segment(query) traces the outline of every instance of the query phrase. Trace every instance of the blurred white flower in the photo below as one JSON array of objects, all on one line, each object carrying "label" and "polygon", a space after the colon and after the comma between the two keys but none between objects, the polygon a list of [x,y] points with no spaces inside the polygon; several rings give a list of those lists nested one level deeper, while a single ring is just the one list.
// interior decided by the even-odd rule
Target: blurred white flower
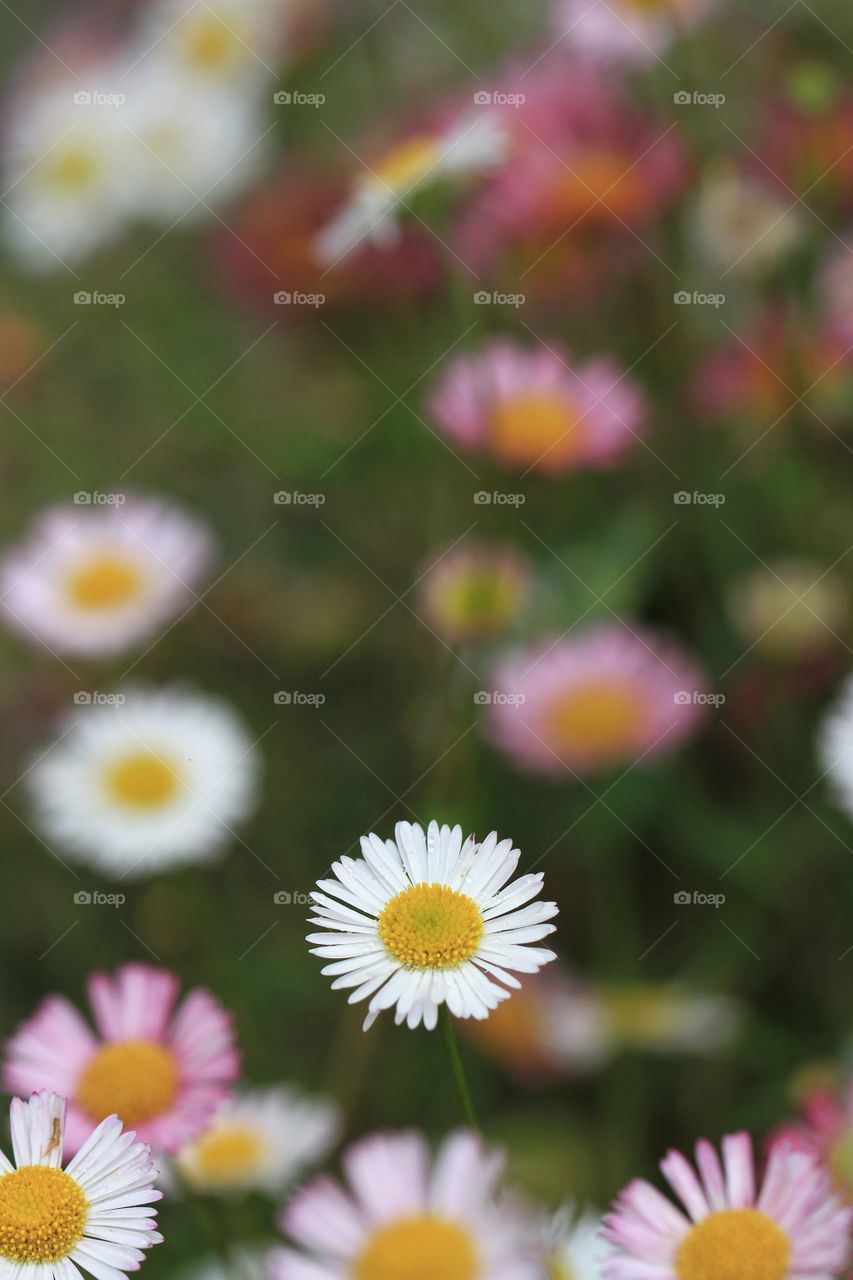
[{"label": "blurred white flower", "polygon": [[702,181],[694,208],[693,231],[703,254],[720,268],[745,273],[763,268],[775,262],[796,246],[803,234],[803,221],[797,210],[790,208],[793,202],[772,192],[768,185],[735,170],[727,168],[708,172]]},{"label": "blurred white flower", "polygon": [[307,1168],[325,1156],[335,1139],[339,1124],[338,1108],[331,1101],[306,1097],[286,1086],[251,1091],[229,1100],[216,1114],[210,1125],[197,1139],[179,1150],[175,1163],[183,1182],[194,1190],[206,1193],[233,1194],[255,1189],[273,1193],[279,1192]]},{"label": "blurred white flower", "polygon": [[150,7],[129,58],[130,66],[143,67],[150,56],[181,77],[188,77],[197,83],[207,82],[221,88],[230,83],[244,88],[272,80],[279,52],[277,43],[287,20],[288,0],[159,0]]},{"label": "blurred white flower", "polygon": [[142,876],[187,863],[209,861],[232,834],[232,828],[253,810],[256,796],[257,752],[236,714],[225,704],[208,696],[176,688],[153,690],[132,688],[114,696],[117,701],[81,707],[54,745],[42,754],[28,775],[38,825],[46,837],[79,860],[115,877]]},{"label": "blurred white flower", "polygon": [[591,1211],[579,1212],[574,1204],[568,1203],[559,1210],[547,1225],[545,1234],[546,1262],[548,1280],[603,1280],[603,1257],[613,1248],[601,1239],[601,1218]]}]

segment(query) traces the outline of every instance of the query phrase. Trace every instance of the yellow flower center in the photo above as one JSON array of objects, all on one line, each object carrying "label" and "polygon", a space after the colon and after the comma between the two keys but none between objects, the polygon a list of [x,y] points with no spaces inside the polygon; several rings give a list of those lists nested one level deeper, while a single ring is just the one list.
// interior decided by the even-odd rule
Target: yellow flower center
[{"label": "yellow flower center", "polygon": [[502,628],[512,617],[520,592],[515,581],[496,567],[470,570],[447,583],[443,595],[436,603],[440,622],[449,629],[474,634],[489,634]]},{"label": "yellow flower center", "polygon": [[547,1280],[575,1280],[575,1271],[571,1264],[564,1260],[553,1257],[546,1260],[546,1272]]},{"label": "yellow flower center", "polygon": [[591,764],[601,766],[613,763],[630,753],[634,746],[643,711],[643,704],[639,692],[630,686],[621,686],[608,681],[590,683],[557,698],[547,717],[547,730],[559,748],[582,753]]},{"label": "yellow flower center", "polygon": [[104,1044],[84,1066],[76,1090],[76,1102],[89,1118],[99,1121],[113,1114],[117,1114],[125,1127],[133,1127],[167,1111],[175,1099],[179,1084],[178,1067],[173,1055],[161,1045],[144,1039]]},{"label": "yellow flower center", "polygon": [[549,393],[537,392],[527,392],[496,401],[491,412],[491,441],[498,455],[506,462],[513,465],[534,465],[540,462],[546,465],[562,462],[576,454],[582,439],[582,429],[575,409],[564,397]]},{"label": "yellow flower center", "polygon": [[755,1209],[730,1209],[714,1213],[693,1226],[678,1248],[675,1260],[675,1272],[678,1280],[786,1280],[790,1255],[790,1243],[784,1231],[763,1213]]},{"label": "yellow flower center", "polygon": [[68,595],[75,606],[82,609],[95,611],[121,607],[138,594],[143,582],[142,576],[135,565],[116,555],[105,554],[96,556],[82,564],[72,571],[67,584]]},{"label": "yellow flower center", "polygon": [[196,1142],[189,1161],[184,1168],[188,1180],[201,1187],[226,1187],[239,1185],[256,1170],[263,1150],[263,1144],[260,1137],[254,1130],[236,1125],[213,1128]]},{"label": "yellow flower center", "polygon": [[478,1260],[473,1243],[467,1231],[454,1223],[426,1214],[421,1216],[400,1220],[378,1229],[370,1239],[355,1262],[352,1280],[464,1280],[475,1280],[478,1270]]},{"label": "yellow flower center", "polygon": [[457,966],[474,954],[483,934],[483,920],[479,908],[471,898],[442,884],[415,884],[399,893],[384,906],[378,921],[379,935],[388,952],[402,964],[416,968],[448,968]]},{"label": "yellow flower center", "polygon": [[679,1000],[664,988],[651,985],[639,985],[633,988],[622,990],[609,990],[603,994],[604,1004],[610,1025],[614,1032],[625,1040],[642,1043],[651,1042],[671,1034],[678,1029],[684,1013]]},{"label": "yellow flower center", "polygon": [[135,810],[149,810],[164,806],[176,796],[180,785],[178,775],[172,765],[150,750],[142,749],[129,753],[108,767],[105,778],[106,788],[112,799],[122,805]]},{"label": "yellow flower center", "polygon": [[30,1164],[0,1177],[0,1256],[19,1264],[40,1264],[56,1262],[67,1256],[82,1237],[86,1222],[89,1205],[77,1182],[60,1168]]},{"label": "yellow flower center", "polygon": [[53,187],[70,194],[78,194],[93,182],[99,171],[98,161],[91,151],[83,147],[69,146],[63,149],[58,149],[43,160],[43,171],[47,180]]},{"label": "yellow flower center", "polygon": [[188,64],[195,69],[207,72],[215,72],[226,66],[240,51],[247,52],[238,35],[233,31],[214,13],[195,14],[195,21],[189,23],[183,42],[183,54]]},{"label": "yellow flower center", "polygon": [[435,139],[429,135],[422,135],[405,142],[388,152],[371,166],[373,172],[367,177],[369,182],[376,181],[398,193],[404,193],[419,182],[437,162],[439,153]]}]

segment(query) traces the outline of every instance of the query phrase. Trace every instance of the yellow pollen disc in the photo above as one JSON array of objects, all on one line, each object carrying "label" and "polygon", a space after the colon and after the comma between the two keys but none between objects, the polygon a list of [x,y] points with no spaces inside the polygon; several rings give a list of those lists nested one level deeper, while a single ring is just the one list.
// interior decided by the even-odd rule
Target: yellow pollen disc
[{"label": "yellow pollen disc", "polygon": [[616,762],[632,751],[642,718],[643,704],[639,692],[632,687],[603,681],[593,682],[557,698],[548,715],[547,729],[559,748],[583,754],[593,765],[602,766]]},{"label": "yellow pollen disc", "polygon": [[223,1125],[204,1134],[194,1145],[186,1171],[190,1180],[202,1187],[226,1187],[240,1184],[256,1170],[263,1151],[263,1142],[256,1132],[246,1127]]},{"label": "yellow pollen disc", "polygon": [[353,1280],[475,1280],[479,1268],[477,1255],[468,1231],[453,1223],[428,1214],[397,1221],[375,1231],[354,1264]]},{"label": "yellow pollen disc", "polygon": [[547,1280],[575,1280],[575,1270],[570,1264],[556,1258],[546,1259],[546,1272]]},{"label": "yellow pollen disc", "polygon": [[559,395],[539,392],[529,392],[496,401],[491,412],[490,434],[494,449],[502,459],[511,464],[522,465],[534,465],[540,462],[545,466],[554,465],[575,455],[582,440],[582,428],[574,407]]},{"label": "yellow pollen disc", "polygon": [[165,805],[175,797],[180,785],[178,775],[172,766],[153,752],[143,749],[126,754],[107,768],[105,779],[106,787],[112,799],[122,805],[135,810],[150,810]]},{"label": "yellow pollen disc", "polygon": [[70,575],[67,585],[67,592],[73,604],[81,609],[95,611],[121,607],[138,594],[143,583],[142,576],[136,566],[117,555],[103,554],[94,557],[74,569]]},{"label": "yellow pollen disc", "polygon": [[428,134],[414,138],[391,150],[371,166],[372,171],[366,179],[370,183],[377,181],[397,192],[404,192],[413,186],[430,171],[437,161],[439,154],[435,140]]},{"label": "yellow pollen disc", "polygon": [[98,163],[92,152],[81,147],[68,147],[46,157],[43,163],[43,171],[49,183],[61,191],[73,194],[81,192],[92,183],[98,172]]},{"label": "yellow pollen disc", "polygon": [[209,13],[198,17],[196,21],[189,26],[184,43],[184,56],[190,65],[202,71],[215,71],[226,65],[242,48],[238,35],[214,14]]},{"label": "yellow pollen disc", "polygon": [[106,1044],[97,1051],[84,1067],[77,1085],[75,1101],[90,1119],[99,1121],[114,1113],[120,1118],[125,1128],[131,1128],[167,1111],[175,1099],[179,1083],[177,1064],[172,1054],[160,1045],[150,1041],[138,1040]]},{"label": "yellow pollen disc", "polygon": [[790,1243],[784,1231],[766,1215],[755,1209],[730,1209],[714,1213],[692,1227],[678,1248],[675,1260],[675,1272],[678,1280],[786,1280],[790,1255]]},{"label": "yellow pollen disc", "polygon": [[388,952],[403,965],[416,968],[448,968],[457,966],[474,954],[483,934],[483,920],[479,908],[471,898],[442,884],[415,884],[393,897],[383,909],[378,920],[379,935]]},{"label": "yellow pollen disc", "polygon": [[55,1167],[29,1165],[0,1177],[0,1257],[19,1263],[46,1263],[57,1262],[71,1252],[83,1235],[89,1205],[77,1182],[65,1172]]}]

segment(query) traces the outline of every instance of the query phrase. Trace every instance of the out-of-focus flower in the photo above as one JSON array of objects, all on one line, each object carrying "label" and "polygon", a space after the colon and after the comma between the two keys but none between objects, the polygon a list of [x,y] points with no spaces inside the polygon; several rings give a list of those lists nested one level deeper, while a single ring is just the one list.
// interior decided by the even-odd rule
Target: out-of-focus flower
[{"label": "out-of-focus flower", "polygon": [[635,1280],[644,1276],[667,1280],[742,1280],[750,1273],[762,1280],[805,1280],[836,1275],[845,1265],[848,1255],[850,1226],[853,1213],[833,1192],[829,1178],[812,1157],[779,1144],[771,1152],[760,1189],[756,1185],[756,1173],[751,1138],[744,1132],[722,1139],[722,1164],[715,1148],[704,1139],[696,1145],[697,1174],[682,1153],[670,1151],[659,1167],[684,1208],[684,1212],[643,1179],[634,1180],[621,1194],[612,1212],[605,1217],[606,1235],[618,1251],[604,1262],[604,1280]]},{"label": "out-of-focus flower", "polygon": [[556,25],[558,37],[580,57],[617,63],[642,64],[659,63],[661,54],[684,32],[691,28],[715,8],[715,0],[556,0]]},{"label": "out-of-focus flower", "polygon": [[155,1228],[157,1212],[152,1206],[162,1195],[153,1186],[156,1176],[148,1144],[134,1142],[134,1132],[123,1133],[121,1122],[113,1115],[102,1121],[64,1170],[62,1166],[66,1110],[66,1100],[54,1093],[38,1092],[25,1101],[15,1097],[11,1102],[10,1117],[14,1164],[0,1151],[0,1275],[19,1280],[68,1280],[85,1272],[100,1280],[116,1280],[138,1270],[147,1249],[163,1240]]},{"label": "out-of-focus flower", "polygon": [[837,95],[829,95],[816,109],[791,100],[765,99],[763,128],[754,146],[756,171],[760,179],[779,182],[781,199],[793,205],[799,196],[808,193],[808,206],[839,205],[849,208],[853,202],[853,93],[848,92]]},{"label": "out-of-focus flower", "polygon": [[565,65],[559,58],[531,74],[521,70],[502,79],[493,97],[521,97],[521,105],[506,109],[503,122],[512,139],[507,156],[468,203],[459,221],[455,245],[460,257],[480,276],[500,284],[508,291],[565,308],[576,301],[586,306],[592,289],[599,291],[626,266],[654,262],[655,249],[650,229],[683,188],[689,168],[678,128],[641,110],[598,71]]},{"label": "out-of-focus flower", "polygon": [[235,1280],[235,1276],[242,1280],[267,1280],[266,1251],[237,1247],[229,1250],[229,1258],[227,1262],[221,1258],[211,1257],[181,1273],[181,1280]]},{"label": "out-of-focus flower", "polygon": [[582,1075],[599,1069],[616,1054],[624,1049],[651,1052],[714,1053],[729,1044],[737,1028],[740,1012],[735,1000],[671,984],[611,984],[584,982],[554,967],[526,978],[512,1000],[498,1007],[485,1023],[472,1023],[467,1029],[471,1038],[519,1079],[531,1084],[567,1075]]},{"label": "out-of-focus flower", "polygon": [[460,1130],[444,1141],[431,1165],[426,1139],[416,1133],[379,1133],[363,1139],[344,1152],[343,1161],[348,1187],[342,1188],[325,1176],[314,1180],[291,1200],[281,1216],[280,1227],[304,1252],[282,1247],[271,1251],[268,1269],[270,1280],[338,1280],[344,1275],[364,1279],[402,1277],[408,1280],[510,1280],[541,1280],[543,1263],[532,1246],[526,1217],[495,1200],[495,1187],[503,1162],[499,1152],[483,1148],[477,1136]]},{"label": "out-of-focus flower", "polygon": [[610,467],[636,441],[645,423],[646,407],[643,393],[609,356],[597,356],[579,362],[555,343],[531,348],[510,339],[496,338],[474,353],[453,358],[442,372],[427,402],[427,411],[445,433],[471,451],[489,454],[508,466],[521,470],[535,469],[556,473],[583,467]]},{"label": "out-of-focus flower", "polygon": [[848,677],[842,687],[835,703],[823,723],[819,734],[818,753],[822,776],[826,776],[833,787],[842,808],[853,818],[853,677]]},{"label": "out-of-focus flower", "polygon": [[[116,653],[155,634],[174,617],[191,606],[195,590],[212,557],[213,541],[209,528],[181,508],[157,499],[81,493],[75,505],[51,507],[41,514],[23,541],[6,550],[0,563],[0,592],[5,620],[23,634],[57,652],[94,656]],[[92,503],[92,496],[116,499],[108,504]]]},{"label": "out-of-focus flower", "polygon": [[[267,155],[264,143],[265,126],[251,97],[230,87],[180,76],[161,60],[144,59],[123,81],[127,101],[118,112],[133,163],[134,215],[161,221],[204,217],[246,186],[255,176]],[[206,14],[207,6],[195,5],[194,12]]]},{"label": "out-of-focus flower", "polygon": [[316,307],[298,302],[322,298],[324,307],[353,305],[392,306],[401,299],[420,297],[437,287],[439,272],[435,241],[415,222],[402,223],[397,241],[379,246],[366,238],[331,269],[321,261],[316,246],[318,235],[344,197],[343,185],[294,162],[281,179],[259,189],[229,217],[230,228],[217,236],[214,248],[218,269],[228,287],[248,302],[272,309],[280,322],[306,320],[317,317]]},{"label": "out-of-focus flower", "polygon": [[556,957],[549,949],[531,945],[554,931],[555,903],[533,901],[542,889],[543,875],[535,872],[512,880],[521,852],[492,832],[480,843],[470,836],[463,842],[462,830],[431,822],[426,833],[420,825],[401,822],[395,826],[395,839],[383,841],[373,834],[361,838],[362,859],[344,856],[332,866],[336,878],[320,880],[313,895],[315,915],[310,921],[323,931],[308,935],[314,953],[329,961],[322,973],[335,976],[333,989],[352,989],[350,1004],[370,997],[365,1030],[382,1010],[396,1006],[395,1022],[434,1029],[442,1003],[456,1018],[484,1018],[519,985],[512,972],[533,972]]},{"label": "out-of-focus flower", "polygon": [[590,1211],[579,1213],[574,1205],[568,1204],[559,1210],[548,1225],[546,1232],[546,1273],[549,1280],[601,1280],[603,1259],[609,1247],[601,1238],[601,1218]]},{"label": "out-of-focus flower", "polygon": [[670,752],[692,733],[709,699],[702,673],[672,642],[655,633],[617,623],[593,626],[573,635],[514,652],[500,662],[492,679],[497,695],[489,705],[487,725],[492,740],[518,768],[565,779],[567,772],[587,774]]},{"label": "out-of-focus flower", "polygon": [[774,657],[790,660],[809,656],[838,643],[838,632],[845,630],[849,614],[847,587],[821,564],[803,559],[774,562],[765,567],[757,567],[736,582],[730,596],[729,609],[734,625],[751,646]]},{"label": "out-of-focus flower", "polygon": [[193,989],[175,1009],[179,986],[175,975],[136,963],[120,967],[113,978],[102,972],[91,975],[87,985],[96,1034],[66,997],[49,995],[7,1043],[3,1075],[4,1087],[13,1093],[45,1088],[58,1091],[68,1098],[66,1144],[76,1152],[99,1122],[114,1114],[155,1149],[174,1151],[204,1130],[238,1072],[239,1062],[230,1016],[205,989]]},{"label": "out-of-focus flower", "polygon": [[853,345],[853,235],[848,235],[847,241],[833,249],[825,261],[819,276],[820,301],[823,305],[824,319],[830,330],[848,347]]},{"label": "out-of-focus flower", "polygon": [[205,1193],[230,1194],[256,1189],[271,1193],[280,1191],[305,1169],[320,1160],[331,1147],[338,1129],[339,1119],[337,1107],[330,1101],[305,1097],[286,1086],[256,1090],[231,1099],[218,1110],[210,1124],[193,1142],[181,1148],[176,1157],[176,1166],[183,1182],[194,1190]]},{"label": "out-of-focus flower", "polygon": [[150,6],[129,57],[130,64],[144,67],[146,62],[158,61],[174,76],[208,83],[222,90],[230,83],[245,93],[247,87],[274,81],[276,63],[284,50],[290,4],[285,0],[189,0],[161,0]]},{"label": "out-of-focus flower", "polygon": [[79,860],[114,877],[149,875],[182,864],[209,861],[230,837],[234,825],[247,817],[256,804],[258,755],[244,727],[231,708],[216,699],[179,688],[131,688],[104,701],[79,708],[56,743],[38,759],[28,775],[36,820],[44,835]]},{"label": "out-of-focus flower", "polygon": [[521,614],[529,598],[531,573],[529,564],[511,548],[482,543],[466,543],[445,554],[432,565],[423,580],[422,595],[425,618],[438,634],[452,642],[481,642],[502,634]]},{"label": "out-of-focus flower", "polygon": [[[711,418],[729,418],[751,436],[767,434],[772,443],[773,435],[768,429],[782,423],[802,398],[820,417],[847,414],[853,404],[853,353],[828,325],[795,325],[776,312],[768,313],[754,329],[736,336],[708,354],[693,379],[691,397],[698,413]],[[814,418],[815,429],[820,430],[820,422]]]},{"label": "out-of-focus flower", "polygon": [[824,1086],[811,1088],[800,1101],[801,1116],[799,1120],[784,1125],[773,1135],[772,1146],[779,1144],[809,1153],[819,1160],[829,1172],[839,1192],[848,1202],[853,1202],[853,1083],[848,1081],[836,1088]]},{"label": "out-of-focus flower", "polygon": [[34,368],[50,346],[47,336],[37,323],[13,307],[0,304],[0,390],[6,391],[23,379]]},{"label": "out-of-focus flower", "polygon": [[89,73],[101,97],[94,101],[92,91],[76,89],[70,79],[21,92],[11,104],[4,170],[6,236],[13,250],[30,266],[44,270],[72,264],[96,248],[115,239],[120,232],[133,199],[132,161],[127,134],[121,125],[116,104],[105,99],[118,92],[119,70],[109,63]]},{"label": "out-of-focus flower", "polygon": [[742,273],[757,271],[775,263],[798,244],[803,234],[802,217],[769,184],[734,168],[715,168],[704,175],[692,213],[692,230],[701,251],[713,264],[722,269]]},{"label": "out-of-focus flower", "polygon": [[462,116],[446,127],[414,134],[368,162],[355,181],[350,195],[317,238],[316,246],[319,257],[328,267],[367,239],[379,244],[393,243],[399,235],[400,218],[408,204],[428,188],[459,184],[486,171],[501,160],[506,151],[508,138],[497,113],[480,110]]}]

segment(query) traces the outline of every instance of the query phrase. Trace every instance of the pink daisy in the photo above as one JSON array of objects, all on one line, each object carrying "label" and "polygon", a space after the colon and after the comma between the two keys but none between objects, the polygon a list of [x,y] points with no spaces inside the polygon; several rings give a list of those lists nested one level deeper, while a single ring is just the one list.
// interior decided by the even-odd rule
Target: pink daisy
[{"label": "pink daisy", "polygon": [[559,0],[557,7],[557,32],[567,45],[583,57],[614,63],[643,64],[659,62],[660,56],[677,38],[680,32],[693,26],[714,8],[714,0]]},{"label": "pink daisy", "polygon": [[604,624],[531,648],[515,651],[500,663],[494,675],[492,700],[488,710],[490,736],[516,766],[524,770],[564,777],[566,770],[583,775],[673,750],[693,729],[708,699],[700,671],[679,650],[658,634],[618,624]]},{"label": "pink daisy", "polygon": [[522,472],[533,468],[553,474],[581,467],[610,467],[638,439],[647,411],[643,394],[608,355],[577,362],[554,342],[531,349],[509,338],[494,338],[473,355],[462,355],[449,362],[427,402],[427,410],[445,433],[471,451],[486,453]]},{"label": "pink daisy", "polygon": [[853,1209],[845,1206],[832,1190],[829,1179],[810,1155],[779,1145],[771,1152],[762,1185],[758,1191],[751,1138],[744,1132],[722,1139],[722,1164],[715,1148],[704,1139],[696,1143],[696,1171],[679,1151],[670,1151],[659,1167],[683,1207],[684,1212],[643,1179],[628,1184],[605,1221],[605,1236],[619,1251],[604,1262],[604,1280],[831,1280],[845,1265]]},{"label": "pink daisy", "polygon": [[792,1147],[813,1155],[828,1171],[840,1193],[853,1204],[853,1082],[847,1081],[839,1090],[827,1087],[812,1088],[801,1103],[801,1119],[784,1125],[774,1137],[774,1144],[781,1141]]},{"label": "pink daisy", "polygon": [[231,1017],[205,989],[192,989],[176,1009],[179,982],[173,974],[136,963],[122,966],[113,977],[98,972],[88,978],[88,993],[97,1033],[92,1030],[71,1002],[58,995],[48,996],[30,1018],[20,1026],[7,1044],[2,1083],[9,1092],[24,1093],[39,1089],[53,1090],[69,1099],[65,1145],[75,1152],[101,1120],[113,1113],[154,1148],[172,1152],[201,1133],[220,1104],[230,1095],[227,1087],[239,1072],[239,1056],[235,1045]]},{"label": "pink daisy", "polygon": [[542,1280],[543,1265],[531,1225],[517,1213],[497,1204],[493,1195],[503,1162],[500,1153],[484,1149],[476,1135],[461,1130],[446,1138],[432,1163],[427,1142],[418,1132],[376,1133],[352,1145],[344,1154],[343,1165],[348,1185],[345,1189],[327,1176],[317,1177],[286,1206],[280,1221],[281,1228],[304,1252],[282,1247],[271,1252],[268,1268],[269,1280],[429,1280]]}]

